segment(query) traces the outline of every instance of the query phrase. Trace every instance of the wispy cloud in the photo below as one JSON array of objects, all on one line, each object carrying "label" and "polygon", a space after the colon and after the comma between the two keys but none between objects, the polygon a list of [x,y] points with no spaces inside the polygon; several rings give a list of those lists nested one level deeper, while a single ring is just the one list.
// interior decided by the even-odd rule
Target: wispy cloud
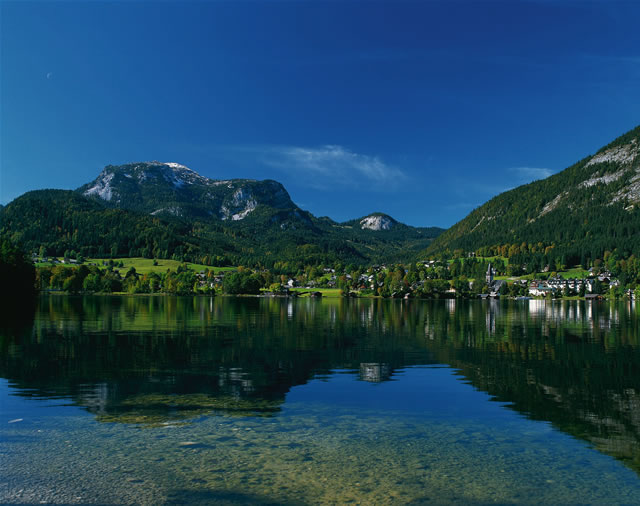
[{"label": "wispy cloud", "polygon": [[320,147],[276,146],[246,147],[241,150],[254,154],[259,162],[272,168],[285,172],[294,177],[303,185],[319,188],[327,188],[337,185],[346,186],[360,183],[369,188],[376,187],[392,188],[405,181],[407,177],[402,170],[386,163],[377,156],[358,153],[339,145],[325,145]]},{"label": "wispy cloud", "polygon": [[531,182],[537,180],[544,179],[554,174],[554,171],[548,168],[530,167],[515,167],[510,169],[510,171],[516,173],[520,183],[526,183]]}]

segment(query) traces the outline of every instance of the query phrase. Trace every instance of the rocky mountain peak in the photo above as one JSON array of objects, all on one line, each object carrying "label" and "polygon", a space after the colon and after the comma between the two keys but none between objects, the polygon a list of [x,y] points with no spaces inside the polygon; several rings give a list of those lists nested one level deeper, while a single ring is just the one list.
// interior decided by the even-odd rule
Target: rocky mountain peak
[{"label": "rocky mountain peak", "polygon": [[155,215],[169,215],[183,217],[213,218],[236,221],[246,218],[260,205],[269,206],[276,209],[291,209],[296,207],[281,184],[271,180],[259,181],[248,179],[214,180],[203,176],[184,165],[174,162],[149,161],[132,163],[118,166],[109,165],[104,168],[95,180],[79,188],[78,192],[85,196],[99,199],[112,206],[129,209]]},{"label": "rocky mountain peak", "polygon": [[375,230],[373,231],[390,230],[397,223],[394,219],[387,215],[379,213],[376,213],[365,217],[360,220],[361,229],[366,230]]}]

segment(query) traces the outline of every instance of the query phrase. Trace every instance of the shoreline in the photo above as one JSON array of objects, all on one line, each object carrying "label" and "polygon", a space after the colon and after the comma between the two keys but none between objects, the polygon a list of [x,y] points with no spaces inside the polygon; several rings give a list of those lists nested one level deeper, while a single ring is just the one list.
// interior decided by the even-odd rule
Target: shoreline
[{"label": "shoreline", "polygon": [[577,296],[555,298],[537,297],[511,297],[507,296],[495,297],[434,297],[430,298],[422,297],[385,297],[378,295],[353,295],[349,296],[337,295],[323,295],[319,297],[311,297],[306,293],[302,295],[246,294],[227,294],[223,293],[209,294],[196,293],[190,294],[174,294],[166,292],[146,293],[111,292],[86,292],[72,293],[59,290],[37,292],[37,297],[52,296],[59,297],[63,296],[70,297],[98,296],[117,297],[226,297],[249,298],[308,299],[369,299],[392,300],[420,300],[424,301],[445,300],[497,300],[526,301],[533,300],[554,302],[555,301],[627,301],[632,302],[636,300],[625,296],[619,298],[603,296],[596,298],[592,297],[588,298]]}]

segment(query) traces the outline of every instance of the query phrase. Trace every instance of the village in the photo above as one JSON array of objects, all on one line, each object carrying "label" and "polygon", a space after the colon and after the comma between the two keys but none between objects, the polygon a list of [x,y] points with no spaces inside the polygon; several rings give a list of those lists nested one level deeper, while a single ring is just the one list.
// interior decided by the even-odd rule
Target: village
[{"label": "village", "polygon": [[[189,293],[242,293],[241,288],[230,288],[232,283],[225,283],[225,278],[234,273],[244,277],[252,275],[256,280],[250,293],[266,295],[295,297],[302,295],[317,297],[325,295],[358,297],[375,296],[390,298],[555,298],[578,297],[588,299],[597,299],[606,296],[625,296],[635,299],[634,290],[623,290],[618,279],[605,269],[595,273],[592,268],[582,273],[582,277],[566,277],[566,273],[554,273],[544,272],[537,276],[508,277],[489,263],[483,277],[468,278],[463,275],[454,276],[453,266],[445,261],[425,260],[408,266],[387,264],[368,266],[306,266],[294,275],[265,269],[254,270],[241,267],[220,269],[208,268],[202,265],[181,263],[176,261],[143,259],[86,259],[69,256],[63,258],[40,256],[33,254],[32,260],[40,269],[45,264],[53,267],[58,266],[68,269],[78,269],[81,265],[108,271],[110,276],[126,285],[125,281],[133,276],[138,282],[145,276],[165,275],[171,268],[176,274],[191,273]],[[166,291],[160,276],[153,291]]]},{"label": "village", "polygon": [[[598,299],[610,292],[611,288],[620,288],[620,282],[607,271],[581,278],[566,278],[557,273],[544,279],[496,279],[496,269],[489,264],[484,280],[465,281],[460,279],[442,278],[428,278],[425,270],[417,271],[422,279],[411,279],[411,269],[404,269],[403,283],[389,283],[389,275],[393,276],[393,268],[386,265],[374,265],[362,273],[336,273],[335,269],[329,268],[324,269],[325,276],[305,281],[304,276],[290,277],[283,283],[281,293],[295,296],[296,289],[341,288],[345,295],[379,295],[394,298],[422,298],[427,294],[435,295],[439,298],[495,298],[502,297],[525,298],[545,298],[578,297],[589,299]],[[420,263],[426,268],[434,271],[437,266],[446,272],[447,268],[433,260]],[[634,290],[626,290],[623,294],[635,300]]]}]

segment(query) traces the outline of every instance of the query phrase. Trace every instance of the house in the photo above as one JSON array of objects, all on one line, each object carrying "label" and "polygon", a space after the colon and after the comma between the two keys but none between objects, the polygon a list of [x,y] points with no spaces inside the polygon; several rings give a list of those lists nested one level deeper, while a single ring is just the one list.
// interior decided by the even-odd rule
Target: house
[{"label": "house", "polygon": [[529,286],[529,294],[533,296],[540,296],[545,297],[550,294],[553,295],[557,289],[544,282],[540,282],[533,286]]},{"label": "house", "polygon": [[490,286],[491,292],[490,296],[494,297],[499,295],[501,290],[502,286],[506,284],[506,281],[502,280],[495,280],[497,281],[493,281],[492,285]]}]

